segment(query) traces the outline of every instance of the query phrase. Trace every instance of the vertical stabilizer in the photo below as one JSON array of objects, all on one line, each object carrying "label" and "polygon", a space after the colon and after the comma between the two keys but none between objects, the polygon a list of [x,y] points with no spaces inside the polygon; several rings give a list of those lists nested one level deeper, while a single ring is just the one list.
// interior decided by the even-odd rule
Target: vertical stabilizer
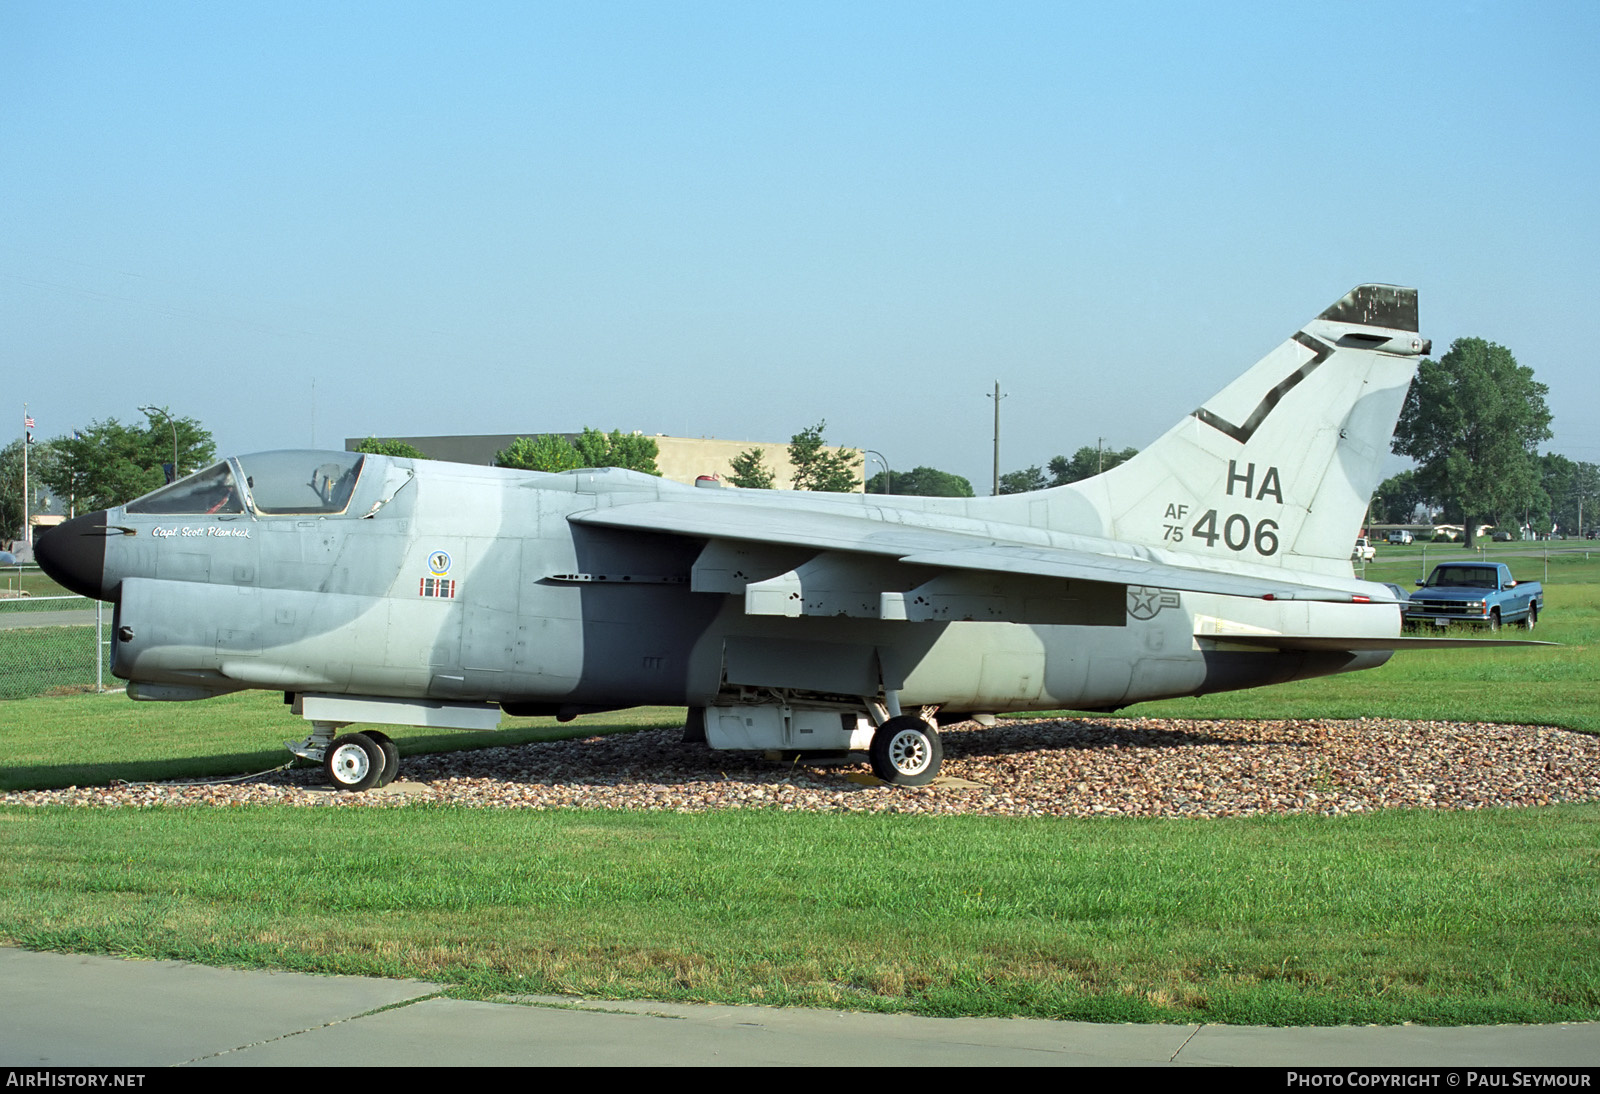
[{"label": "vertical stabilizer", "polygon": [[1130,461],[1099,476],[1049,492],[1049,523],[1055,527],[1082,527],[1091,507],[1100,519],[1099,534],[1212,559],[1276,564],[1331,574],[1348,574],[1351,547],[1365,514],[1419,358],[1432,347],[1418,335],[1417,295],[1415,289],[1365,284],[1351,291]]}]

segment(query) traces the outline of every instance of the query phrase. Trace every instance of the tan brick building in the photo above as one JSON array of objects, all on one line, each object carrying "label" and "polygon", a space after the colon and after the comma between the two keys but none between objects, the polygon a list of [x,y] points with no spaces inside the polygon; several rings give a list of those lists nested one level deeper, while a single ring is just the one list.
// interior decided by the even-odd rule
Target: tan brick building
[{"label": "tan brick building", "polygon": [[[761,442],[654,435],[659,451],[656,462],[664,477],[691,485],[700,475],[714,475],[726,480],[731,473],[731,461],[746,450],[761,448],[763,464],[774,472],[776,488],[791,488],[793,468],[788,458],[788,442]],[[509,447],[521,436],[539,436],[538,432],[526,434],[502,435],[471,435],[387,438],[410,444],[431,458],[451,462],[484,465],[492,464],[496,453]],[[366,438],[346,438],[346,451],[354,451]],[[560,433],[569,441],[577,437],[578,433]],[[837,452],[840,448],[829,446],[828,451]]]}]

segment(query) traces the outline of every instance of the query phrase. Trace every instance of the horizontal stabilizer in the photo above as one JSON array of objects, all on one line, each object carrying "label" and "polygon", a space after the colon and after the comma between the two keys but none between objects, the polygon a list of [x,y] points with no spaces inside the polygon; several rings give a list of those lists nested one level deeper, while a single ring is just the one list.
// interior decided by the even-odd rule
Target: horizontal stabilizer
[{"label": "horizontal stabilizer", "polygon": [[1394,651],[1478,647],[1554,646],[1560,643],[1531,640],[1509,639],[1462,639],[1419,637],[1354,637],[1250,634],[1246,635],[1201,635],[1196,637],[1224,644],[1301,651],[1341,651],[1386,650]]}]

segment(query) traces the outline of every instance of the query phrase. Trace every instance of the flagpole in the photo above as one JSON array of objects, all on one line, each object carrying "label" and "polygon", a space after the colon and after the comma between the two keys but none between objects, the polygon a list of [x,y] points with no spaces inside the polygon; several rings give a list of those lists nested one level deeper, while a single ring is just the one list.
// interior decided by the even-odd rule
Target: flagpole
[{"label": "flagpole", "polygon": [[28,453],[32,421],[28,414],[28,404],[24,403],[23,486],[23,523],[25,551],[30,562],[32,561],[32,546],[31,523],[29,517]]}]

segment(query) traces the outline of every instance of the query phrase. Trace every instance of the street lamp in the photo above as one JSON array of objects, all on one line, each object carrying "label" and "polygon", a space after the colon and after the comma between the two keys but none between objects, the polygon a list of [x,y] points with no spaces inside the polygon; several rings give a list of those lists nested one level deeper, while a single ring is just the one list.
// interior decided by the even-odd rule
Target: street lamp
[{"label": "street lamp", "polygon": [[882,492],[886,494],[892,493],[892,472],[886,458],[880,453],[875,450],[864,449],[863,452],[876,458],[884,466],[885,482],[885,488]]},{"label": "street lamp", "polygon": [[178,446],[175,422],[166,408],[150,406],[139,406],[139,410],[148,414],[160,414],[167,419],[172,431],[173,441],[173,454],[171,475],[168,481],[175,481],[179,478],[178,451]]}]

